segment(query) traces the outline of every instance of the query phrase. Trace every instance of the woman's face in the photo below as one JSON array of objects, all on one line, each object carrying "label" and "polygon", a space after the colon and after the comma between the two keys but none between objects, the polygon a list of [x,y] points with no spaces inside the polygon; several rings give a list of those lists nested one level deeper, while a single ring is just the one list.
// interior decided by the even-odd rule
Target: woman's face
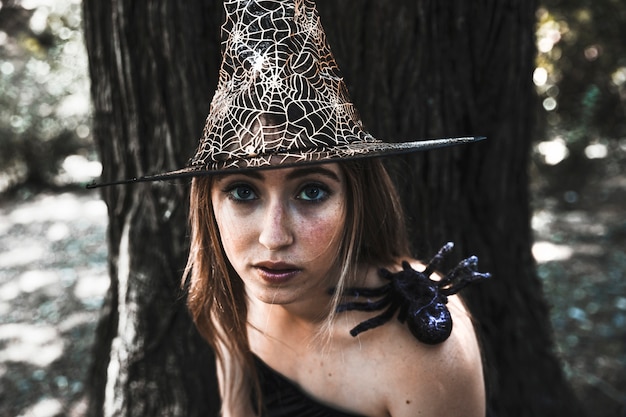
[{"label": "woman's face", "polygon": [[344,174],[336,163],[306,167],[244,172],[224,175],[216,178],[211,189],[211,200],[223,247],[230,262],[243,281],[248,295],[265,303],[278,304],[289,304],[301,301],[312,301],[334,284],[337,277],[333,272],[340,245],[346,214],[346,182]]}]

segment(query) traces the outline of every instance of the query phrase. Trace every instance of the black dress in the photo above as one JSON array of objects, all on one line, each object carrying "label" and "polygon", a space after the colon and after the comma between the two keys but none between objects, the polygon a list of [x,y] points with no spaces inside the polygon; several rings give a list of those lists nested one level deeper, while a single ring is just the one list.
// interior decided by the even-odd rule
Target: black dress
[{"label": "black dress", "polygon": [[346,413],[329,407],[318,402],[306,394],[295,384],[287,378],[270,367],[259,358],[254,355],[256,368],[260,380],[264,407],[263,417],[365,417],[359,415]]}]

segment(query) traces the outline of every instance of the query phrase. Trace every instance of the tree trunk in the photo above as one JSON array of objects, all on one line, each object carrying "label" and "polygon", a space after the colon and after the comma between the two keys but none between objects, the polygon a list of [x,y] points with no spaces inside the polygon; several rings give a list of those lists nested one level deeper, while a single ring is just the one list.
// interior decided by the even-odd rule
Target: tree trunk
[{"label": "tree trunk", "polygon": [[[482,143],[397,158],[392,166],[409,214],[416,253],[426,258],[448,239],[456,242],[458,258],[474,254],[480,257],[480,269],[492,271],[494,280],[467,290],[468,302],[483,332],[488,368],[490,406],[499,416],[581,416],[554,354],[549,317],[532,259],[527,167],[533,128],[534,1],[517,0],[484,2],[409,0],[316,0],[331,46],[365,124],[376,137],[393,140],[477,134],[489,137]],[[90,395],[90,415],[174,416],[214,416],[218,407],[212,356],[189,322],[178,285],[185,258],[187,190],[180,184],[156,183],[104,189],[103,196],[110,210],[109,244],[112,283],[105,315],[98,332]],[[219,61],[219,27],[222,18],[221,1],[129,0],[83,0],[94,104],[94,130],[104,167],[105,180],[136,176],[181,167],[192,153],[199,138],[217,76]]]},{"label": "tree trunk", "polygon": [[[155,183],[103,189],[103,197],[108,206],[110,223],[108,233],[111,288],[106,304],[106,312],[99,326],[89,389],[89,416],[215,416],[219,407],[212,353],[196,332],[188,316],[179,282],[186,258],[186,223],[187,189],[181,184]],[[195,2],[193,6],[170,0],[105,1],[84,0],[84,15],[86,38],[89,56],[94,106],[94,131],[104,167],[104,180],[132,177],[182,167],[197,143],[216,83],[219,63],[219,29],[222,14],[220,2]]]}]

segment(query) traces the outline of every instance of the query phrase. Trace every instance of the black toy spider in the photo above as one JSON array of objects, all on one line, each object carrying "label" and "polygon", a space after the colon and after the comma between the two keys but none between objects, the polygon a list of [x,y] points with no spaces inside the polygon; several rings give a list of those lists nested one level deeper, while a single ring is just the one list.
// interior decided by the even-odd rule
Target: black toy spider
[{"label": "black toy spider", "polygon": [[456,293],[473,282],[489,278],[491,274],[476,272],[478,258],[473,256],[462,261],[438,282],[429,277],[440,265],[444,257],[453,247],[453,243],[449,242],[441,248],[428,264],[423,272],[415,271],[406,261],[402,263],[403,270],[393,273],[385,269],[380,270],[381,276],[391,282],[378,288],[347,288],[342,295],[350,297],[381,297],[378,301],[348,302],[339,305],[337,311],[341,312],[350,310],[371,311],[381,310],[387,307],[381,314],[362,322],[351,330],[350,334],[354,336],[383,324],[390,320],[399,309],[398,320],[402,323],[406,322],[413,335],[420,341],[427,344],[437,344],[443,342],[450,336],[452,329],[452,319],[447,307],[448,296]]}]

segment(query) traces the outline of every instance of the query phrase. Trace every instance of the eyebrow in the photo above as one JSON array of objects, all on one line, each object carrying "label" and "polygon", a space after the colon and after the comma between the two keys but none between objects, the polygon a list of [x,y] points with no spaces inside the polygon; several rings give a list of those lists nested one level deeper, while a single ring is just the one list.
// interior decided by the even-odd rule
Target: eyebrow
[{"label": "eyebrow", "polygon": [[[321,166],[313,166],[311,167],[307,167],[297,168],[290,172],[286,177],[287,180],[291,180],[301,178],[310,175],[317,174],[322,175],[328,178],[337,182],[340,182],[340,180],[336,173],[329,169],[325,168]],[[263,180],[264,177],[261,170],[252,170],[250,171],[245,171],[237,173],[236,174],[250,177],[259,180]],[[220,176],[215,179],[219,181],[224,177]],[[228,174],[224,176],[235,175],[233,174]]]},{"label": "eyebrow", "polygon": [[340,180],[336,173],[326,168],[318,166],[309,167],[299,168],[294,170],[285,177],[289,180],[300,178],[308,175],[315,174],[319,174],[329,178],[337,182],[340,182]]}]

